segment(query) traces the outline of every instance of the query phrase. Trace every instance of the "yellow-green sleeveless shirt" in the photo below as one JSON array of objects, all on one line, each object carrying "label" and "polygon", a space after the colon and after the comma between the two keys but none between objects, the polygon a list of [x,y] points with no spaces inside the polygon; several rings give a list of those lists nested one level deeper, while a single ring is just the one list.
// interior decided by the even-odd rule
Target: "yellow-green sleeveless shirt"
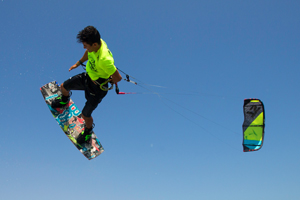
[{"label": "yellow-green sleeveless shirt", "polygon": [[101,39],[101,46],[97,52],[88,52],[88,61],[86,66],[86,70],[88,74],[92,80],[96,80],[100,78],[107,79],[116,71],[116,66],[115,68],[113,56],[109,49],[108,48],[106,43]]}]

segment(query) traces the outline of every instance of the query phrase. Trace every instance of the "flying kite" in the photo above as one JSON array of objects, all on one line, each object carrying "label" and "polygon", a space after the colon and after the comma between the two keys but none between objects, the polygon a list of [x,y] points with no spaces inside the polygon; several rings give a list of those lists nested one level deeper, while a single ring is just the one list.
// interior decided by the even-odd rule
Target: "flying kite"
[{"label": "flying kite", "polygon": [[245,99],[243,108],[244,112],[243,133],[243,151],[246,152],[256,151],[260,149],[262,146],[264,138],[265,119],[265,115],[264,106],[261,100],[257,99]]}]

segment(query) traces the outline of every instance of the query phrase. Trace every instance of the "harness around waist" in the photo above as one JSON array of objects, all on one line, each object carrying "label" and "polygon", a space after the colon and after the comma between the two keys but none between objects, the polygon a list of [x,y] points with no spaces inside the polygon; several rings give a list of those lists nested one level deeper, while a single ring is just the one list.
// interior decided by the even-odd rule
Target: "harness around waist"
[{"label": "harness around waist", "polygon": [[111,79],[112,78],[106,79],[100,78],[94,81],[92,82],[95,82],[98,86],[99,84],[100,89],[104,91],[107,91],[113,89],[113,85],[112,83],[110,87],[108,87],[108,83],[110,83]]}]

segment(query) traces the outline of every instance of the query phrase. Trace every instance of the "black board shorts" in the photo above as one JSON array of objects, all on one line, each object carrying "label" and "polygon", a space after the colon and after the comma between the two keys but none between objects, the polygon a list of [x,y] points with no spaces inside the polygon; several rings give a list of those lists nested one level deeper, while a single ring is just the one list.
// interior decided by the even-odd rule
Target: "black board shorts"
[{"label": "black board shorts", "polygon": [[[63,87],[68,91],[73,90],[81,90],[85,91],[85,97],[87,101],[86,102],[84,107],[82,111],[82,114],[86,117],[91,117],[92,112],[96,109],[98,105],[106,95],[108,91],[104,91],[100,89],[100,86],[95,84],[90,78],[86,72],[79,74],[74,76],[67,80],[63,83]],[[100,78],[96,81],[100,84],[107,80]],[[108,84],[106,84],[105,87],[108,87]]]}]

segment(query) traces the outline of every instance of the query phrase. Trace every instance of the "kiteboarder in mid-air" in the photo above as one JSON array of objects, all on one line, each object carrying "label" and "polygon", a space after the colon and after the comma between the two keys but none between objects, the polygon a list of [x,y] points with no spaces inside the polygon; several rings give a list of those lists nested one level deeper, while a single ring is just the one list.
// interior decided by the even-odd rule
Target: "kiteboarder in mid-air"
[{"label": "kiteboarder in mid-air", "polygon": [[114,64],[114,60],[112,54],[108,48],[106,43],[102,40],[100,34],[96,28],[92,26],[88,26],[79,32],[77,36],[78,42],[83,44],[84,49],[86,49],[85,53],[80,60],[70,67],[69,71],[74,69],[81,65],[86,61],[88,61],[86,65],[86,72],[76,75],[65,81],[61,86],[62,96],[57,98],[53,101],[51,106],[54,108],[58,108],[63,107],[68,104],[70,97],[70,90],[84,90],[85,92],[86,103],[82,111],[82,116],[85,121],[85,127],[84,131],[80,134],[76,141],[80,144],[83,143],[90,138],[93,127],[93,119],[91,115],[98,105],[107,94],[107,90],[103,88],[108,88],[108,80],[113,84],[118,82],[122,80],[122,78]]}]

